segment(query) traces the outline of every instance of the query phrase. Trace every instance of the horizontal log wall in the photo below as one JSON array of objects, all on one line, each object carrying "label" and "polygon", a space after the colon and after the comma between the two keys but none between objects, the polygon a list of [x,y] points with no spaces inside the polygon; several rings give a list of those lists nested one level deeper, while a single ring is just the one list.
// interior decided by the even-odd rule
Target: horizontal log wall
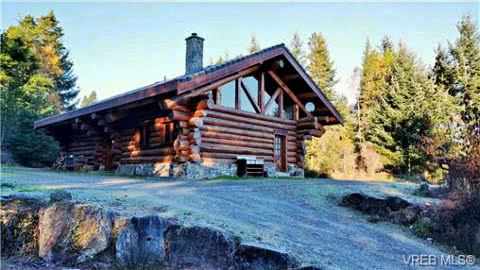
[{"label": "horizontal log wall", "polygon": [[189,121],[193,128],[193,132],[188,136],[192,139],[195,139],[200,148],[200,154],[204,162],[219,163],[231,163],[235,162],[238,155],[253,155],[259,158],[263,158],[267,162],[274,162],[274,144],[275,132],[287,135],[287,162],[290,164],[297,164],[297,146],[296,121],[275,118],[243,111],[236,110],[214,105],[210,102],[207,106],[196,106],[201,109],[194,112],[193,117],[194,121]]},{"label": "horizontal log wall", "polygon": [[[140,146],[140,135],[137,128],[118,130],[117,137],[113,146],[114,149],[120,149],[120,154],[118,160],[119,164],[131,164],[154,163],[162,163],[174,161],[175,155],[175,151],[173,147],[173,141],[169,142],[165,142],[165,129],[170,127],[172,123],[169,118],[163,117],[159,117],[147,124],[147,129],[149,129],[149,143],[144,146]],[[144,120],[138,120],[140,128],[140,123]]]},{"label": "horizontal log wall", "polygon": [[90,169],[98,169],[102,164],[105,143],[104,139],[100,136],[88,136],[85,131],[84,133],[75,134],[71,136],[69,142],[62,146],[62,150],[67,156],[74,155],[74,162],[73,166],[77,167],[81,167],[86,166]]}]

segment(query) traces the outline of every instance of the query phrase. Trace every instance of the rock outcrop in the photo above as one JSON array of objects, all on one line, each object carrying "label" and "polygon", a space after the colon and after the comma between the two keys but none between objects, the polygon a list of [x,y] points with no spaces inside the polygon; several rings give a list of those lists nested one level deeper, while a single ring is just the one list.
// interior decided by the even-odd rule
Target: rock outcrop
[{"label": "rock outcrop", "polygon": [[206,227],[200,227],[196,226],[190,227],[185,227],[181,225],[176,225],[169,228],[165,235],[168,266],[175,269],[193,268],[208,269],[225,269],[233,264],[233,259],[232,255],[239,243],[239,239],[230,234]]},{"label": "rock outcrop", "polygon": [[343,199],[341,205],[355,209],[360,211],[365,214],[374,215],[381,219],[390,219],[392,213],[401,209],[407,208],[411,204],[406,201],[398,197],[391,196],[384,199],[374,198],[361,193],[351,193],[353,194],[346,195]]},{"label": "rock outcrop", "polygon": [[290,256],[287,253],[264,247],[253,244],[240,244],[234,253],[234,259],[235,269],[244,270],[250,269],[265,270],[274,270],[287,269],[292,263]]},{"label": "rock outcrop", "polygon": [[55,203],[53,202],[68,201],[72,200],[72,194],[64,190],[57,190],[59,191],[55,191],[50,194],[50,202]]},{"label": "rock outcrop", "polygon": [[55,263],[74,262],[80,263],[94,257],[94,256],[107,249],[110,243],[110,238],[113,226],[113,220],[114,214],[92,205],[76,204],[69,202],[63,203],[55,203],[47,207],[41,209],[39,213],[39,250],[38,255],[44,259]]},{"label": "rock outcrop", "polygon": [[164,232],[167,230],[168,226],[167,222],[163,219],[157,216],[147,216],[143,217],[135,217],[125,220],[120,220],[121,225],[116,226],[121,227],[118,231],[118,235],[115,246],[116,254],[116,258],[119,265],[141,265],[145,266],[152,265],[160,265],[165,264]]},{"label": "rock outcrop", "polygon": [[287,269],[292,263],[290,256],[284,252],[254,244],[241,244],[240,239],[232,234],[208,227],[193,226],[189,227],[173,223],[158,216],[124,217],[96,206],[72,202],[68,197],[63,195],[49,203],[40,199],[19,196],[1,197],[0,217],[2,222],[1,248],[2,256],[34,256],[49,265],[65,265],[88,269],[109,268],[128,268],[132,267],[149,268],[168,267],[174,269],[194,268],[199,269]]},{"label": "rock outcrop", "polygon": [[38,253],[38,236],[39,210],[46,205],[42,200],[34,198],[18,196],[8,196],[1,199],[0,215],[1,223],[1,252],[3,256],[11,256],[15,255],[19,256]]}]

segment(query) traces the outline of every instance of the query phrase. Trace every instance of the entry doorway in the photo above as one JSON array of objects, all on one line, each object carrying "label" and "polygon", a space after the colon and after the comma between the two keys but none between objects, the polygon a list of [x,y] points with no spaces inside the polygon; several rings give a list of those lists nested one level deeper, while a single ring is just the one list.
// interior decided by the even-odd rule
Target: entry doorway
[{"label": "entry doorway", "polygon": [[279,134],[275,135],[274,152],[274,160],[276,168],[277,171],[286,172],[287,170],[287,161],[286,140],[286,136],[284,135],[277,135]]},{"label": "entry doorway", "polygon": [[105,155],[104,163],[105,161],[104,168],[105,166],[105,171],[111,171],[112,169],[112,156],[111,152],[112,146],[112,141],[108,139],[105,142],[105,152],[104,157]]}]

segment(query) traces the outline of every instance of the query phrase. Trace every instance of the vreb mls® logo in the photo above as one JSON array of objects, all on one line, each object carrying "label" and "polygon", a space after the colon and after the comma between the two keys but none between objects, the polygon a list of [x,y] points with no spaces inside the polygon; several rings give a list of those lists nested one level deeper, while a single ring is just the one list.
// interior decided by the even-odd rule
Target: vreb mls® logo
[{"label": "vreb mls\u00ae logo", "polygon": [[405,264],[413,266],[436,266],[440,265],[445,266],[449,265],[450,266],[459,266],[474,265],[476,261],[475,256],[471,255],[441,255],[439,256],[435,255],[420,254],[416,255],[409,255],[407,256],[403,255],[403,259]]}]

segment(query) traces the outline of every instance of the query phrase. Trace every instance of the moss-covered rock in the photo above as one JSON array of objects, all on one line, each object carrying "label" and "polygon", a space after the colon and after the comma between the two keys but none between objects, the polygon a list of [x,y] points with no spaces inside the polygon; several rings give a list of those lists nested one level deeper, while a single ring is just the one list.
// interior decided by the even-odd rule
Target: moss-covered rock
[{"label": "moss-covered rock", "polygon": [[45,202],[40,199],[25,196],[11,195],[13,196],[2,197],[0,209],[1,229],[1,250],[2,256],[11,256],[34,255],[38,254],[38,235],[39,211],[41,207],[45,206]]},{"label": "moss-covered rock", "polygon": [[40,210],[39,229],[39,256],[48,261],[58,263],[67,262],[83,262],[103,251],[109,247],[113,225],[113,214],[101,208],[90,205],[76,204],[67,202],[55,203]]}]

